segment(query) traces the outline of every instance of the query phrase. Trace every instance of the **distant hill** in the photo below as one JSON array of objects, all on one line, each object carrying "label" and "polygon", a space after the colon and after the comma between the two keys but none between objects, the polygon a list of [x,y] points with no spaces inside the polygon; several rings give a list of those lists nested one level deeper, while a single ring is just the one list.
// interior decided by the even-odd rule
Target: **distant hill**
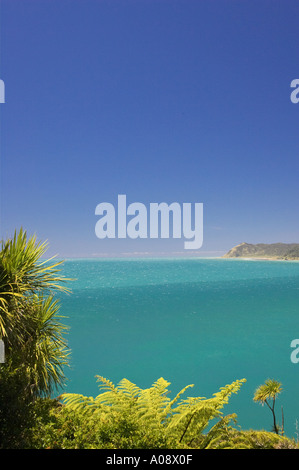
[{"label": "distant hill", "polygon": [[265,244],[255,244],[241,243],[233,248],[227,253],[222,257],[227,258],[249,258],[272,259],[299,260],[299,244],[287,244],[283,243]]}]

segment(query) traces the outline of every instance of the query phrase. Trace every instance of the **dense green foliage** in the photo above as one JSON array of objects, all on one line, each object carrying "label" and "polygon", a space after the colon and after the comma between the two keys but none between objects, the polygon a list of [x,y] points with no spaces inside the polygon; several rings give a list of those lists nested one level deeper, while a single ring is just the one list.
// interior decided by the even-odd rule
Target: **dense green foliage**
[{"label": "dense green foliage", "polygon": [[224,433],[214,442],[213,448],[218,449],[298,449],[298,443],[294,439],[290,439],[265,430],[258,431],[254,430],[238,430],[233,428]]},{"label": "dense green foliage", "polygon": [[230,395],[237,392],[245,380],[238,380],[222,388],[210,398],[195,397],[181,398],[190,386],[186,387],[171,400],[168,395],[169,383],[162,378],[158,379],[149,389],[141,389],[124,378],[117,386],[102,377],[98,377],[101,392],[96,398],[75,394],[65,394],[61,396],[62,402],[54,402],[50,412],[39,416],[35,425],[31,430],[31,446],[37,448],[60,449],[253,449],[275,449],[298,448],[296,441],[265,431],[240,431],[233,426],[236,422],[236,415],[222,415],[222,409],[228,402]]},{"label": "dense green foliage", "polygon": [[228,401],[230,396],[238,391],[244,380],[239,380],[223,388],[210,399],[205,399],[201,397],[190,397],[182,400],[181,397],[190,386],[186,387],[170,400],[168,386],[171,384],[162,378],[158,379],[149,389],[142,389],[124,378],[117,387],[112,383],[102,377],[98,377],[102,391],[95,399],[74,394],[63,395],[65,406],[68,410],[74,410],[95,421],[104,425],[104,429],[113,428],[114,432],[105,436],[101,432],[102,438],[99,442],[101,446],[133,448],[174,448],[189,447],[201,435],[213,418],[222,418],[219,423],[208,432],[203,447],[207,446],[209,442],[229,420],[223,419],[221,410]]},{"label": "dense green foliage", "polygon": [[[172,400],[169,396],[168,382],[162,378],[158,379],[149,389],[142,389],[124,378],[117,386],[102,377],[98,377],[102,392],[96,398],[75,394],[65,394],[61,397],[64,404],[61,408],[57,408],[52,415],[52,419],[44,426],[39,426],[38,438],[35,445],[51,448],[106,448],[119,449],[190,448],[194,447],[209,448],[214,439],[222,435],[223,430],[228,428],[229,423],[234,419],[235,415],[223,416],[221,411],[224,405],[228,403],[229,397],[238,391],[245,380],[238,380],[233,383],[222,388],[210,398],[195,397],[181,398],[190,385],[180,391]],[[216,418],[216,423],[211,422]]]}]

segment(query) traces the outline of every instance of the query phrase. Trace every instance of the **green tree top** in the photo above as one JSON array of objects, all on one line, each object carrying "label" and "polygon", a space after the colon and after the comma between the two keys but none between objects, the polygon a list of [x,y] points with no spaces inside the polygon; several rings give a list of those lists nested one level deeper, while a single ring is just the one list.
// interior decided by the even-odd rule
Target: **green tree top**
[{"label": "green tree top", "polygon": [[279,429],[276,421],[276,417],[274,409],[275,407],[275,402],[277,397],[282,391],[282,384],[275,380],[271,379],[267,379],[264,384],[260,385],[255,391],[253,400],[262,404],[262,405],[266,404],[272,412],[273,418],[273,428],[275,433],[279,434]]},{"label": "green tree top", "polygon": [[49,394],[63,383],[64,377],[63,367],[67,365],[69,352],[64,337],[67,328],[60,323],[59,308],[58,300],[54,298],[55,292],[69,291],[64,286],[66,279],[59,273],[62,262],[53,262],[53,258],[46,260],[41,259],[47,248],[47,243],[38,243],[35,236],[27,237],[27,232],[22,229],[17,233],[15,230],[14,236],[10,239],[1,242],[0,261],[0,337],[5,343],[6,371],[17,371],[28,378],[27,391],[34,395]]}]

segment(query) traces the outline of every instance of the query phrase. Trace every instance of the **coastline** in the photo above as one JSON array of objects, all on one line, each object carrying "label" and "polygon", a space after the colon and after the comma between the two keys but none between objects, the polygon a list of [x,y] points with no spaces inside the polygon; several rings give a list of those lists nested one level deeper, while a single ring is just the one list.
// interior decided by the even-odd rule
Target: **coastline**
[{"label": "coastline", "polygon": [[279,261],[298,262],[299,260],[299,259],[284,258],[272,257],[231,257],[227,257],[225,256],[221,258],[224,259],[230,259],[251,261]]},{"label": "coastline", "polygon": [[[123,260],[140,259],[144,260],[149,259],[154,259],[159,260],[166,259],[164,260],[171,259],[176,260],[185,259],[196,260],[200,259],[207,260],[222,260],[226,259],[233,260],[266,260],[289,261],[299,261],[299,258],[295,259],[289,258],[267,257],[231,256],[173,256],[170,255],[166,256],[160,256],[154,253],[150,256],[139,255],[133,254],[130,256],[119,256],[115,255],[99,256],[86,256],[88,257],[80,256],[76,257],[74,256],[70,257],[70,256],[56,258],[57,261],[61,261],[82,260],[87,261],[104,260],[108,260],[112,259],[117,260]],[[43,261],[49,259],[45,257]]]}]

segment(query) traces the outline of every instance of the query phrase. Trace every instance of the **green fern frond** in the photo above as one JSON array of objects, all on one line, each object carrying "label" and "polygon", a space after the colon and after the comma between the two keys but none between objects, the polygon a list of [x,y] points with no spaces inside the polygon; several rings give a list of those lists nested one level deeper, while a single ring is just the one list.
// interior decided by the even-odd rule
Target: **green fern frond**
[{"label": "green fern frond", "polygon": [[206,449],[215,448],[217,443],[219,439],[223,439],[223,435],[227,435],[230,429],[228,425],[232,421],[236,422],[237,414],[231,414],[221,418],[210,430],[205,436],[201,442],[199,447],[202,449]]},{"label": "green fern frond", "polygon": [[67,393],[61,395],[62,400],[64,405],[69,409],[75,411],[79,411],[83,413],[86,412],[92,412],[98,409],[98,405],[93,397],[88,397],[81,394]]},{"label": "green fern frond", "polygon": [[160,377],[152,386],[153,389],[157,390],[157,392],[161,395],[166,394],[164,393],[169,393],[168,387],[171,383],[167,381],[162,377]]},{"label": "green fern frond", "polygon": [[105,390],[109,390],[113,392],[117,392],[117,388],[113,383],[113,382],[101,376],[97,375],[96,374],[97,382],[100,382],[99,388]]},{"label": "green fern frond", "polygon": [[191,388],[195,385],[191,384],[185,387],[175,396],[173,400],[169,401],[168,405],[165,408],[162,415],[164,419],[165,418],[171,414],[175,412],[172,409],[173,406],[185,392],[188,388]]},{"label": "green fern frond", "polygon": [[117,389],[124,394],[127,395],[132,398],[136,399],[139,395],[141,391],[141,388],[140,388],[135,384],[129,381],[128,379],[124,378],[119,383]]}]

